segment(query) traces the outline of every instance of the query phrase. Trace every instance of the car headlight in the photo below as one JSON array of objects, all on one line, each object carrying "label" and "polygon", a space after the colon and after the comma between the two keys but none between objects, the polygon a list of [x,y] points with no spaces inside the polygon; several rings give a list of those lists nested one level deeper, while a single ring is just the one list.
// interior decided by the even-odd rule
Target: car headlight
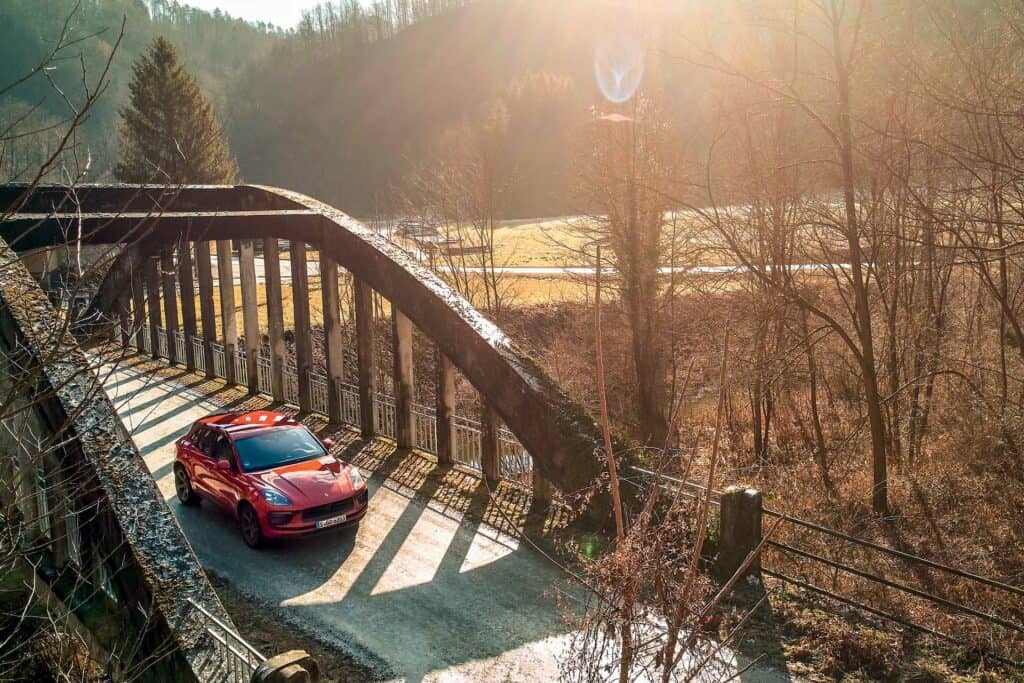
[{"label": "car headlight", "polygon": [[354,467],[349,467],[348,473],[354,489],[358,489],[365,486],[365,482],[358,468]]},{"label": "car headlight", "polygon": [[275,490],[269,489],[263,489],[259,492],[265,501],[272,506],[288,506],[292,505],[292,501],[285,495]]}]

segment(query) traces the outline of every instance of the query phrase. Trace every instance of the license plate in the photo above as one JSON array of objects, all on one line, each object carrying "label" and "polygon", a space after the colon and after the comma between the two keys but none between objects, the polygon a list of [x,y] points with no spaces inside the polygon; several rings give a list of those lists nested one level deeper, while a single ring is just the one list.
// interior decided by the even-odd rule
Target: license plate
[{"label": "license plate", "polygon": [[325,528],[337,525],[346,522],[347,515],[343,514],[338,516],[319,521],[315,525],[317,529]]}]

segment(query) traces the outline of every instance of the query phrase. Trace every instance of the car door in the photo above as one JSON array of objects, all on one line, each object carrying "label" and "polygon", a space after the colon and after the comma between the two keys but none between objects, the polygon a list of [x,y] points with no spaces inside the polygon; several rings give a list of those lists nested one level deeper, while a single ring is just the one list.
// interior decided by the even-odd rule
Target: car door
[{"label": "car door", "polygon": [[213,468],[213,448],[217,434],[212,430],[206,427],[200,427],[192,436],[190,440],[190,449],[192,470],[191,475],[193,488],[202,495],[212,498],[216,495],[211,487],[211,475]]},{"label": "car door", "polygon": [[[238,499],[237,468],[234,451],[229,438],[224,433],[218,433],[213,445],[209,479],[212,496],[220,503],[229,509],[233,508]],[[221,470],[215,464],[219,462],[229,462],[230,470]]]}]

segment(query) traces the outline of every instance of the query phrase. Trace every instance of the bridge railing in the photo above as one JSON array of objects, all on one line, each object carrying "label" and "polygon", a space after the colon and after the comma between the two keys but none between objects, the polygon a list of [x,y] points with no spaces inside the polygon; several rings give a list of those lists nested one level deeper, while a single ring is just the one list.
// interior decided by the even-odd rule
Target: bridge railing
[{"label": "bridge railing", "polygon": [[203,626],[213,642],[214,651],[219,655],[221,670],[211,673],[210,679],[230,683],[250,683],[257,668],[266,658],[229,626],[208,611],[193,599],[188,599],[201,621]]}]

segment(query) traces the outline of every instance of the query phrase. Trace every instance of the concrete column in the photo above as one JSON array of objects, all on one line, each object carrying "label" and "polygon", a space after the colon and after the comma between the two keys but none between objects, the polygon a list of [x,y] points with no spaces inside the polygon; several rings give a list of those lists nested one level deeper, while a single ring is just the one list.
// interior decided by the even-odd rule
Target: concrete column
[{"label": "concrete column", "polygon": [[195,242],[195,256],[197,276],[199,288],[200,308],[203,338],[205,342],[204,348],[205,360],[205,373],[208,378],[214,377],[213,350],[211,344],[217,340],[216,316],[215,312],[210,247],[210,243],[206,241]]},{"label": "concrete column", "polygon": [[481,464],[484,478],[493,486],[501,480],[500,461],[500,455],[498,437],[498,416],[485,398],[481,397]]},{"label": "concrete column", "polygon": [[436,428],[437,456],[440,464],[453,464],[455,460],[454,455],[453,420],[455,409],[455,369],[449,358],[438,350],[437,355],[436,406]]},{"label": "concrete column", "polygon": [[264,261],[268,322],[268,333],[270,345],[272,389],[273,401],[284,402],[283,372],[286,350],[284,339],[283,304],[280,270],[279,243],[277,238],[264,238]]},{"label": "concrete column", "polygon": [[[731,486],[723,492],[720,502],[720,535],[718,557],[714,568],[716,576],[723,580],[731,578],[744,562],[749,553],[760,544],[762,537],[762,495],[759,491],[739,486]],[[760,557],[756,557],[751,564],[746,573],[756,573],[760,571]]]},{"label": "concrete column", "polygon": [[412,447],[413,437],[412,411],[413,393],[413,329],[411,321],[392,305],[393,376],[396,405],[396,439],[398,448],[407,449]]},{"label": "concrete column", "polygon": [[311,397],[309,375],[312,365],[312,348],[307,267],[306,246],[304,242],[290,241],[292,293],[294,316],[294,329],[296,360],[296,367],[298,376],[299,404],[301,412],[309,412],[311,408]]},{"label": "concrete column", "polygon": [[369,285],[358,279],[354,279],[354,302],[356,329],[357,356],[361,421],[361,431],[364,438],[370,438],[376,433],[374,417],[374,405],[376,390],[376,359],[373,324],[373,291]]},{"label": "concrete column", "polygon": [[235,313],[236,309],[235,304],[233,281],[232,240],[218,240],[216,244],[217,248],[218,282],[220,297],[222,336],[222,341],[225,348],[225,378],[228,384],[236,384],[234,360],[234,353],[237,346],[237,325]]},{"label": "concrete column", "polygon": [[127,318],[131,315],[131,303],[130,289],[126,289],[118,294],[116,302],[116,314],[119,319],[119,329],[113,331],[112,340],[119,343],[125,347],[129,344],[131,335],[126,329]]},{"label": "concrete column", "polygon": [[554,497],[555,491],[553,486],[535,466],[532,475],[532,494],[535,501],[539,501],[545,503],[551,503]]},{"label": "concrete column", "polygon": [[191,246],[187,241],[181,241],[178,247],[178,280],[181,298],[182,320],[183,333],[185,337],[185,365],[188,370],[195,371],[196,363],[192,338],[197,335],[196,315]]},{"label": "concrete column", "polygon": [[257,362],[260,338],[258,310],[257,284],[255,266],[255,248],[252,240],[242,240],[239,244],[239,268],[243,314],[244,343],[246,356],[247,380],[249,395],[255,395],[258,391],[258,377]]},{"label": "concrete column", "polygon": [[168,343],[168,354],[169,360],[172,364],[185,360],[177,358],[177,352],[174,337],[174,333],[178,328],[177,294],[175,284],[175,272],[173,248],[166,248],[161,251],[160,263],[163,294],[164,313],[165,317]]},{"label": "concrete column", "polygon": [[145,263],[146,292],[150,331],[150,339],[152,347],[151,354],[154,359],[159,357],[158,328],[162,327],[160,304],[158,261],[153,257],[147,257]]},{"label": "concrete column", "polygon": [[329,387],[329,418],[332,423],[341,423],[342,413],[340,390],[343,379],[343,355],[338,273],[338,264],[332,259],[321,252],[320,262],[321,278],[321,286],[323,305],[325,354]]},{"label": "concrete column", "polygon": [[144,273],[145,268],[144,263],[138,262],[134,264],[131,273],[131,289],[133,312],[133,326],[135,330],[136,349],[142,349],[143,339],[143,326],[147,324],[146,319]]}]

